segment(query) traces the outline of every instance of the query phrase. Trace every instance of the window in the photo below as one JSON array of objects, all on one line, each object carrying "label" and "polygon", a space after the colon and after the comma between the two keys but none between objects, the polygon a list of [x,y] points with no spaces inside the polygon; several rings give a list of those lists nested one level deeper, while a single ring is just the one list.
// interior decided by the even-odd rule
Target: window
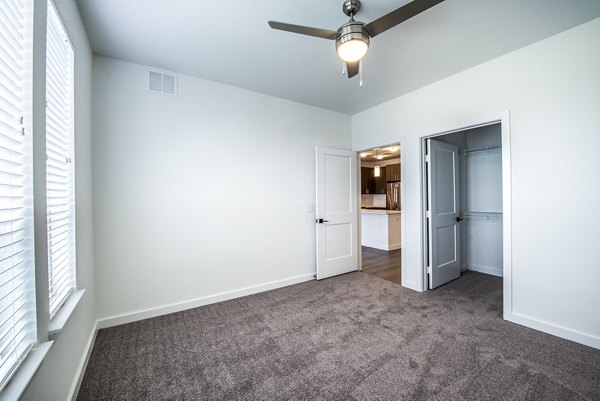
[{"label": "window", "polygon": [[51,318],[55,315],[76,286],[75,275],[75,229],[73,149],[73,48],[53,4],[49,1],[47,26],[46,85],[46,143],[47,161],[46,165],[47,207],[48,260],[49,278],[49,309]]},{"label": "window", "polygon": [[35,272],[33,245],[33,211],[32,136],[28,123],[31,111],[30,69],[31,45],[30,31],[32,4],[31,0],[1,0],[0,15],[0,390],[4,387],[36,341]]}]

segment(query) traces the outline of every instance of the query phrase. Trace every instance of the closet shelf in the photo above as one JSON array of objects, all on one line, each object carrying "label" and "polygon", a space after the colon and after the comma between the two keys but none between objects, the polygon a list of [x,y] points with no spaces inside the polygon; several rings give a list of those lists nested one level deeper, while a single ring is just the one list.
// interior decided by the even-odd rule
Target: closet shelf
[{"label": "closet shelf", "polygon": [[500,146],[492,146],[488,147],[472,148],[463,149],[462,154],[466,157],[473,155],[484,153],[501,153],[502,151],[502,147]]},{"label": "closet shelf", "polygon": [[479,218],[488,220],[493,219],[501,219],[504,213],[500,212],[488,212],[472,211],[468,211],[461,214],[465,218]]}]

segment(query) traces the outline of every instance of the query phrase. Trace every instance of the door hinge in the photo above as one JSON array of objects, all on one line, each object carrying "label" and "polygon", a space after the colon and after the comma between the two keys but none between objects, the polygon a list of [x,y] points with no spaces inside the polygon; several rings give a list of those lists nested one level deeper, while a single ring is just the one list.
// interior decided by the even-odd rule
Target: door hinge
[{"label": "door hinge", "polygon": [[432,273],[432,269],[430,265],[428,265],[427,268],[427,273],[430,274]]},{"label": "door hinge", "polygon": [[430,155],[425,155],[425,162],[428,163],[430,162]]},{"label": "door hinge", "polygon": [[427,218],[431,218],[431,212],[430,211],[426,211],[426,216]]}]

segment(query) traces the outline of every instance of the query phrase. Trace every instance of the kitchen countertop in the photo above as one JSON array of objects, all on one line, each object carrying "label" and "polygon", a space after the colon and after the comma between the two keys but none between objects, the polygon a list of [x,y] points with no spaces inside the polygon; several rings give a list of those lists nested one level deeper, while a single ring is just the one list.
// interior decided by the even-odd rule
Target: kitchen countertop
[{"label": "kitchen countertop", "polygon": [[401,211],[395,210],[372,209],[368,209],[362,208],[361,211],[362,214],[385,214],[389,215],[394,214],[401,214]]}]

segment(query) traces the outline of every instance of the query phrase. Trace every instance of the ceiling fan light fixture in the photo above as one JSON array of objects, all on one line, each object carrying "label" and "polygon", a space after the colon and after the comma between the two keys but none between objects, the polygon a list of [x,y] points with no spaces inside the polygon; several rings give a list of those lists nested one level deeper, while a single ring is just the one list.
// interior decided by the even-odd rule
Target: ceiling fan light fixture
[{"label": "ceiling fan light fixture", "polygon": [[362,88],[362,64],[361,60],[367,52],[370,44],[370,39],[419,14],[444,1],[445,0],[412,0],[393,11],[367,24],[353,19],[361,9],[361,0],[343,0],[342,9],[343,13],[350,18],[349,22],[343,25],[336,31],[274,21],[269,21],[269,26],[274,29],[335,41],[337,54],[345,62],[344,71],[349,79],[359,74],[360,84]]},{"label": "ceiling fan light fixture", "polygon": [[341,59],[347,62],[355,62],[361,60],[367,52],[370,43],[370,39],[369,35],[363,27],[364,23],[356,21],[351,21],[339,28],[340,35],[336,40],[336,51]]},{"label": "ceiling fan light fixture", "polygon": [[366,53],[368,49],[368,45],[364,42],[359,40],[352,40],[345,42],[338,47],[337,52],[341,59],[347,62],[354,62],[359,60],[363,58]]}]

